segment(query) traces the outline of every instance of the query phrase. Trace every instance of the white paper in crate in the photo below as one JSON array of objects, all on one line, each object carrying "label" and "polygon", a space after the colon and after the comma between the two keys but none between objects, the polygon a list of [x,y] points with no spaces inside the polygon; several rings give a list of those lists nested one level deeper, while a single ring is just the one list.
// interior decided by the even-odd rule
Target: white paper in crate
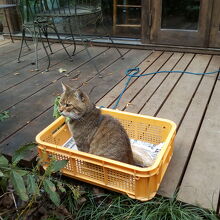
[{"label": "white paper in crate", "polygon": [[[131,146],[133,154],[134,161],[137,166],[146,167],[151,166],[154,162],[155,161],[158,154],[162,148],[164,144],[165,143],[161,143],[157,145],[137,140],[131,139],[130,138]],[[63,144],[63,147],[68,148],[74,150],[78,150],[77,146],[76,145],[75,141],[72,136],[71,138],[67,140],[67,142]]]}]

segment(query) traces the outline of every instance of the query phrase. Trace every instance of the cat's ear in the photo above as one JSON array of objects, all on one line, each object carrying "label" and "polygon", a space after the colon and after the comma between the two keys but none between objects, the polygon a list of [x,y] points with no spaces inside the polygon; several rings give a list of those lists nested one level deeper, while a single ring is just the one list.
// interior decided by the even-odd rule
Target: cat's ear
[{"label": "cat's ear", "polygon": [[63,92],[67,92],[65,91],[69,90],[67,91],[72,90],[68,85],[65,85],[62,81],[61,83],[63,90]]},{"label": "cat's ear", "polygon": [[78,90],[75,90],[74,94],[77,100],[84,102],[86,100],[86,96],[80,89],[76,89]]}]

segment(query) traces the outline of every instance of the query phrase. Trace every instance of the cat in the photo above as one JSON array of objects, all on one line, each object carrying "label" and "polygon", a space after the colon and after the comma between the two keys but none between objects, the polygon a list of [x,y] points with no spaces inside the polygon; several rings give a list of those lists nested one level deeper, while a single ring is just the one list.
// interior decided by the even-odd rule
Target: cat
[{"label": "cat", "polygon": [[127,134],[125,130],[118,120],[114,119],[112,116],[108,115],[101,114],[101,110],[97,108],[90,100],[87,94],[83,92],[79,89],[75,90],[68,86],[62,83],[63,93],[61,94],[59,107],[58,109],[61,115],[69,118],[68,125],[70,131],[74,139],[75,139],[78,150],[100,156],[115,160],[129,164],[134,164],[132,152],[129,139]]}]

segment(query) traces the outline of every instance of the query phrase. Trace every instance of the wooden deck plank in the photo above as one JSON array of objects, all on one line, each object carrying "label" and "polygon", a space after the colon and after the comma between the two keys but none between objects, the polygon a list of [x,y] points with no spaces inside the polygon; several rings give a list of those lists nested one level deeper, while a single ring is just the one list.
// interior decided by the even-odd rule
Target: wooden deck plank
[{"label": "wooden deck plank", "polygon": [[[3,139],[6,132],[8,136],[9,135],[11,134],[9,133],[14,131],[19,125],[18,120],[15,126],[10,126],[10,120],[12,120],[11,123],[13,123],[13,118],[22,111],[24,111],[23,107],[22,109],[22,104],[26,103],[26,101],[25,100],[20,103],[19,103],[11,109],[10,108],[11,116],[9,121],[8,119],[6,125],[3,125],[3,123],[0,124],[1,136]],[[50,72],[50,75],[46,76],[43,74],[40,75],[40,77],[45,77],[43,78],[38,78],[39,82],[46,81],[47,85],[46,83],[44,90],[39,90],[33,95],[33,99],[36,96],[38,97],[37,101],[39,101],[40,98],[39,98],[37,93],[45,93],[46,96],[48,92],[49,93],[51,92],[47,91],[47,86],[51,86],[54,83],[56,83],[56,79],[61,78],[57,67],[55,70]],[[64,62],[62,63],[62,67],[67,69],[67,74],[71,72],[73,69],[77,68],[81,65],[85,64],[88,60],[85,53],[80,56],[78,56],[78,62],[74,62],[76,66],[70,66],[70,62]],[[103,56],[100,56],[96,58],[99,62],[97,63],[100,68],[114,61],[107,59]],[[106,50],[106,48],[94,48],[94,51],[90,51],[94,56],[99,54]],[[27,83],[26,82],[25,91],[29,92],[29,93],[33,91],[29,89],[34,86],[32,81],[32,83]],[[11,130],[3,131],[3,127],[8,126],[12,129]],[[54,82],[50,81],[52,76],[52,72],[54,78],[54,75],[58,77],[54,80]],[[27,95],[23,90],[20,95],[21,97]],[[20,123],[24,123],[23,119],[18,117],[18,119]],[[120,56],[115,52],[114,48],[110,50],[117,54],[117,60]],[[91,62],[90,64],[89,62],[87,70],[91,70]],[[53,96],[57,94],[54,90],[53,94],[49,94]],[[111,55],[111,57],[115,57],[114,56],[113,54],[108,54],[106,55]],[[30,94],[28,100],[32,99],[31,95]],[[93,76],[97,73],[93,71]],[[19,87],[22,91],[22,87],[23,86]],[[63,73],[61,77],[64,77]],[[33,102],[29,101],[27,102],[32,103]],[[13,93],[13,90],[10,92]],[[35,113],[36,115],[36,112],[32,113],[34,114]],[[4,100],[5,96],[3,96]],[[27,119],[25,122],[28,121]],[[84,74],[87,75],[87,73]],[[60,85],[57,86],[60,87]],[[16,100],[16,95],[15,98]]]},{"label": "wooden deck plank", "polygon": [[[22,57],[20,63],[17,63],[17,59],[3,65],[0,65],[0,69],[1,75],[0,73],[0,78],[4,77],[5,78],[9,76],[9,78],[11,73],[19,72],[24,68],[29,68],[30,71],[34,71],[35,67],[35,63],[33,66],[32,63],[34,61],[36,56],[34,52],[31,53],[27,55],[29,56]],[[48,59],[44,50],[43,49],[39,49],[38,51],[39,65],[39,69],[40,71],[44,71],[46,69],[48,61]],[[60,44],[53,44],[52,47],[54,54],[50,55],[51,61],[51,66],[53,65],[54,61],[54,57],[56,57],[57,52],[62,51],[66,59],[68,58],[63,48]],[[70,51],[71,51],[72,48],[70,46],[66,45],[67,50]],[[79,51],[79,48],[82,48],[82,46],[77,46],[77,51]],[[0,48],[1,50],[1,46]]]},{"label": "wooden deck plank", "polygon": [[[52,109],[53,108],[50,108],[34,120],[27,124],[20,130],[12,135],[9,139],[5,140],[1,145],[0,143],[0,152],[1,152],[9,157],[13,156],[14,151],[25,144],[35,142],[35,139],[36,135],[51,123],[52,123],[54,119],[52,115],[53,114]],[[25,161],[28,163],[32,162],[35,157],[36,157],[37,153],[37,149],[36,149],[32,151],[25,157]]]},{"label": "wooden deck plank", "polygon": [[[24,82],[37,75],[42,73],[45,69],[48,64],[48,60],[46,56],[44,56],[40,61],[39,65],[41,70],[37,71],[32,70],[36,66],[34,66],[29,63],[29,64],[21,68],[17,68],[17,64],[15,63],[11,64],[9,69],[13,70],[3,77],[2,77],[0,81],[0,93],[17,85]],[[56,65],[58,65],[64,61],[63,56],[64,51],[61,47],[61,45],[56,45],[56,48],[54,48],[54,53],[51,57],[51,66],[50,71],[46,75],[50,75],[51,68],[55,66]],[[84,49],[82,46],[77,47],[77,48],[75,56],[79,53]],[[0,70],[1,72],[1,68],[4,72],[5,75],[7,71],[5,73],[5,68],[0,66]],[[31,63],[31,58],[29,58],[31,55],[27,58]]]},{"label": "wooden deck plank", "polygon": [[[145,105],[140,112],[140,114],[144,114],[154,116],[160,107],[166,99],[167,98],[169,94],[175,86],[178,81],[181,77],[183,75],[179,74],[176,74],[170,73],[163,83],[157,90],[150,99]],[[184,55],[173,70],[179,71],[186,70],[187,67],[193,58],[195,56],[192,54],[187,54],[189,53],[185,54]],[[129,106],[127,109],[127,111],[132,111]]]},{"label": "wooden deck plank", "polygon": [[[167,172],[161,185],[159,190],[159,194],[161,194],[165,196],[172,197],[175,191],[178,190],[179,184],[181,183],[182,175],[184,175],[185,165],[186,167],[188,159],[190,156],[192,146],[193,148],[194,141],[201,123],[203,119],[203,115],[205,111],[208,102],[215,82],[215,78],[211,77],[205,76],[202,81],[187,111],[183,121],[180,126],[177,135],[175,139],[175,146],[174,150],[173,157],[169,166]],[[220,59],[215,59],[215,56],[211,61],[207,70],[207,72],[214,71],[219,68]]]},{"label": "wooden deck plank", "polygon": [[[59,73],[57,65],[53,67],[52,67],[50,72],[41,73],[34,76],[26,81],[15,86],[0,94],[1,109],[5,110],[10,108],[10,107],[14,106],[21,101],[25,99],[38,91],[42,89],[46,86],[50,84],[54,81],[64,76],[64,74],[68,74],[68,73],[82,65],[83,63],[87,62],[89,58],[86,56],[86,52],[85,50],[75,56],[75,58],[74,62],[70,62],[69,60],[66,60],[61,63],[59,67],[61,67],[67,70],[67,71],[63,73]],[[96,56],[104,52],[108,48],[97,48],[92,51],[91,50],[92,56]],[[62,55],[63,54],[60,54],[59,60],[62,56]],[[71,63],[72,65],[69,64]]]},{"label": "wooden deck plank", "polygon": [[[118,105],[117,109],[122,110],[124,106],[131,102],[131,101],[135,96],[139,94],[139,93],[151,80],[154,76],[153,75],[149,75],[141,78],[138,78],[135,82],[130,85],[128,89],[124,92],[123,97]],[[143,74],[153,72],[159,70],[167,61],[171,57],[173,53],[169,52],[165,52],[145,71],[144,72]],[[119,95],[121,91],[118,91],[118,95]],[[109,107],[112,108],[114,104],[113,105]],[[143,97],[142,100],[143,102]]]},{"label": "wooden deck plank", "polygon": [[[57,69],[53,69],[55,70],[48,73],[40,74],[39,74],[24,82],[0,94],[1,109],[6,110],[13,106],[13,108],[16,104],[30,96],[55,81],[65,76],[64,74],[71,75],[73,70],[81,71],[80,72],[84,70],[79,70],[79,67],[88,61],[88,59],[86,55],[86,51],[82,51],[82,52],[75,56],[75,60],[74,65],[70,62],[67,60],[65,63],[64,60],[61,64],[64,69],[68,70],[64,73],[60,73]],[[93,57],[102,54],[100,59],[99,57],[99,64],[97,65],[100,70],[104,68],[105,66],[110,64],[119,58],[119,56],[114,49],[111,49],[107,50],[107,48],[95,48],[94,52],[91,49],[91,53]],[[94,67],[93,73],[90,74],[96,74],[96,71]],[[126,52],[128,50],[122,50],[122,54]],[[111,59],[106,59],[106,57],[111,57]],[[92,69],[91,66],[89,71],[93,70]],[[8,100],[7,97],[11,97]],[[88,68],[87,71],[88,73]]]},{"label": "wooden deck plank", "polygon": [[[19,54],[19,48],[15,49],[16,50],[7,51],[7,46],[4,47],[0,46],[0,50],[2,51],[3,55],[1,55],[0,65],[4,65],[11,62],[15,60],[17,60],[17,58]],[[32,53],[34,53],[34,49],[30,50],[25,46],[24,46],[22,51],[21,58],[26,56]],[[33,46],[33,44],[30,44],[31,49]],[[19,41],[18,44],[19,46]],[[39,49],[40,51],[40,48]]]},{"label": "wooden deck plank", "polygon": [[[88,93],[92,90],[92,94],[95,98],[94,102],[96,102],[100,99],[107,93],[114,88],[117,83],[124,79],[124,73],[125,69],[132,68],[136,67],[137,66],[151,54],[151,51],[143,51],[131,50],[130,56],[123,62],[117,62],[113,65],[107,68],[103,73],[104,77],[103,78],[99,78],[98,76],[93,79],[89,85],[85,85],[84,88]],[[139,55],[137,56],[136,52],[139,52]],[[100,98],[100,93],[103,94]],[[92,87],[95,85],[95,88]],[[135,59],[133,58],[136,57]]]},{"label": "wooden deck plank", "polygon": [[[17,116],[25,111],[24,106],[30,104],[36,104],[29,100],[34,99],[37,103],[41,101],[42,97],[37,94],[45,93],[46,97],[49,92],[50,94],[50,89],[46,89],[55,83],[58,79],[65,76],[64,73],[60,74],[58,70],[61,66],[50,71],[49,75],[41,74],[36,76],[36,80],[33,84],[34,79],[31,77],[32,83],[25,83],[23,88],[21,83],[18,88],[21,89],[20,93],[16,93],[14,89],[11,89],[8,94],[9,99],[12,100],[13,93],[15,93],[14,99],[16,101],[16,96],[18,96],[17,99],[23,99],[23,101],[18,103],[18,104],[9,110],[11,117],[6,121],[0,124],[0,141],[12,133],[25,123],[31,119],[25,120],[25,116]],[[78,67],[90,59],[83,54],[82,56],[78,56],[78,60],[74,65],[70,66],[70,61],[65,61],[62,63],[62,67],[67,69],[67,73]],[[94,48],[92,54],[97,55],[101,53],[107,49],[105,48]],[[26,115],[29,118],[34,118],[34,115],[40,114],[40,104],[38,108],[38,105],[31,116]],[[7,101],[4,93],[1,93],[1,97],[6,100],[1,104],[1,108],[3,111],[4,103]],[[44,90],[42,87],[38,90],[39,85],[35,85],[37,83],[44,86]],[[54,96],[53,97],[57,94],[53,92],[48,97]],[[33,87],[38,91],[33,92]],[[8,130],[3,129],[9,127],[11,128]],[[17,122],[14,126],[15,120],[17,120]],[[35,100],[34,97],[38,97]],[[44,110],[45,107],[41,108]],[[24,93],[28,92],[29,94]],[[12,123],[12,126],[9,124]]]},{"label": "wooden deck plank", "polygon": [[[52,122],[52,109],[54,97],[61,92],[61,80],[75,88],[81,87],[85,92],[91,92],[90,98],[99,105],[110,106],[122,90],[127,79],[124,73],[128,68],[139,66],[142,73],[158,70],[186,70],[196,72],[206,71],[218,70],[220,61],[219,56],[213,56],[210,63],[210,55],[190,54],[174,53],[170,58],[167,54],[172,53],[159,51],[154,52],[141,50],[121,50],[125,55],[125,60],[121,60],[114,48],[101,51],[95,47],[89,50],[94,50],[93,56],[104,78],[99,78],[94,67],[84,51],[79,51],[72,63],[64,59],[64,51],[58,49],[58,44],[56,53],[51,57],[52,67],[50,73],[32,72],[29,64],[34,57],[34,52],[27,55],[22,63],[16,64],[15,60],[7,64],[0,65],[0,72],[5,74],[0,81],[0,91],[6,90],[0,94],[0,106],[1,110],[9,108],[11,117],[7,120],[0,123],[0,151],[9,156],[20,146],[33,141],[37,133]],[[181,201],[200,205],[206,208],[211,208],[212,191],[216,192],[213,198],[213,206],[216,210],[219,190],[218,182],[220,178],[218,172],[219,162],[219,152],[217,148],[219,141],[219,108],[218,98],[220,89],[219,81],[215,81],[216,75],[204,77],[170,73],[141,78],[133,80],[121,100],[119,108],[127,111],[160,116],[174,120],[178,125],[178,131],[175,142],[174,154],[159,190],[160,195],[172,197],[176,189],[180,186],[178,197]],[[43,56],[41,60],[41,68],[45,67],[47,60],[42,49],[38,52]],[[25,159],[30,162],[37,153],[33,152]],[[66,73],[58,73],[59,68],[67,69]],[[212,88],[215,83],[215,89],[212,97]],[[13,75],[15,71],[22,74]],[[133,104],[126,106],[129,101]],[[0,55],[2,50],[0,45]]]},{"label": "wooden deck plank", "polygon": [[204,119],[197,139],[194,147],[193,152],[184,177],[180,190],[178,194],[178,199],[185,202],[198,205],[207,208],[212,208],[216,211],[218,199],[220,187],[220,174],[219,170],[220,164],[220,153],[219,149],[220,137],[219,133],[220,123],[220,104],[219,100],[220,94],[220,82],[219,79],[216,83],[215,88]]},{"label": "wooden deck plank", "polygon": [[[132,94],[134,90],[136,90],[135,86],[132,92],[129,88],[128,93],[132,99],[129,100],[125,98],[128,102],[126,103],[123,95],[123,99],[120,103],[119,109],[125,109],[125,111],[138,113],[147,101],[153,94],[169,74],[167,73],[163,73],[165,74],[149,75],[152,77],[149,83],[145,85],[143,89],[139,92],[135,98],[133,100]],[[179,53],[175,53],[164,63],[161,68],[159,65],[155,66],[157,68],[150,70],[150,72],[163,71],[169,71],[173,69],[178,62],[180,58],[181,58],[183,54]],[[138,80],[141,82],[145,80],[140,78]],[[125,105],[128,103],[130,103],[130,105]],[[145,72],[148,73],[148,72],[149,71]]]},{"label": "wooden deck plank", "polygon": [[[67,77],[66,82],[68,84],[75,88],[80,87],[85,85],[95,76],[97,76],[97,72],[94,66],[89,63],[88,64],[80,66],[78,69],[73,70],[69,76]],[[120,63],[122,61],[117,51],[113,48],[108,51],[104,52],[102,55],[102,60],[95,60],[96,64],[99,68],[99,71],[104,78],[106,73],[105,70],[110,67],[108,66],[112,66],[116,63]],[[121,50],[122,54],[125,56],[129,51],[129,50],[124,49],[126,50]],[[106,61],[105,60],[109,58],[107,57],[111,57],[111,62],[106,63]]]},{"label": "wooden deck plank", "polygon": [[[199,82],[200,82],[202,76],[190,75],[183,75],[177,85],[172,92],[162,107],[157,115],[158,117],[170,119],[172,120],[178,125],[182,118],[184,113],[185,112],[192,97],[194,92],[195,92]],[[206,69],[211,57],[210,55],[203,55],[197,54],[199,55],[196,55],[192,62],[187,69],[187,71],[196,72],[204,72]],[[187,91],[188,92],[183,92],[183,91]],[[171,112],[171,108],[173,108],[172,110]]]},{"label": "wooden deck plank", "polygon": [[[3,55],[5,55],[6,50],[8,52],[14,51],[20,49],[21,41],[16,41],[13,43],[10,41],[8,41],[4,42],[3,40],[2,45],[0,42],[0,56]],[[23,46],[26,47],[26,45]]]},{"label": "wooden deck plank", "polygon": [[0,37],[0,46],[8,44],[9,46],[9,43],[12,43],[11,40],[5,39],[1,39]]},{"label": "wooden deck plank", "polygon": [[[122,80],[110,91],[100,100],[99,100],[97,104],[98,106],[102,106],[109,107],[114,100],[118,97],[119,93],[119,91],[122,91],[127,80],[127,79],[126,75],[123,80]],[[163,52],[161,51],[155,51],[147,57],[146,60],[145,60],[141,63],[139,67],[141,71],[141,74],[159,58]],[[136,80],[137,79],[133,79],[132,78],[131,83]]]},{"label": "wooden deck plank", "polygon": [[[25,100],[17,105],[16,109],[12,109],[11,113],[12,117],[0,124],[1,135],[1,139],[3,140],[12,135],[23,128],[32,121],[37,119],[38,116],[43,112],[52,107],[55,94],[56,95],[61,91],[60,80],[49,86],[45,89],[41,90],[29,98]],[[132,50],[131,52],[126,54],[124,60],[119,59],[117,62],[118,65],[113,64],[112,67],[119,70],[124,69],[124,65],[136,65],[145,59],[147,55],[146,51]],[[102,79],[97,76],[96,80],[90,80],[90,83],[85,85],[85,88],[91,87],[92,88],[97,85],[98,81],[102,81],[105,77],[102,78]],[[90,95],[96,99],[97,99],[105,93],[109,88],[107,87],[103,87],[101,92],[97,93],[99,94],[93,93]],[[120,80],[120,77],[117,70],[115,74],[116,77],[112,77],[106,76],[107,80],[112,81],[112,78]],[[9,148],[5,147],[5,141],[0,144],[1,151],[3,148],[7,150]],[[138,57],[138,59],[132,59],[132,55]],[[91,64],[88,64],[88,69],[91,69]],[[109,70],[104,70],[105,74],[107,74]],[[15,150],[19,146],[15,146]],[[4,153],[8,154],[11,152],[6,152]],[[86,77],[86,71],[84,74]],[[31,109],[30,107],[31,104]]]}]

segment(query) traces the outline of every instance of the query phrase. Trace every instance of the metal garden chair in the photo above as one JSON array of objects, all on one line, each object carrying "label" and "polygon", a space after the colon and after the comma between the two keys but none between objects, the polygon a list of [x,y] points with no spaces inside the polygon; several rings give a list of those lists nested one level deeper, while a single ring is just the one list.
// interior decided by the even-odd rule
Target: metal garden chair
[{"label": "metal garden chair", "polygon": [[51,20],[46,17],[47,18],[41,18],[39,19],[36,15],[37,11],[35,5],[37,0],[35,0],[35,2],[27,0],[20,0],[18,5],[22,20],[22,38],[21,45],[18,58],[18,62],[20,62],[21,55],[23,47],[24,41],[27,46],[30,49],[26,41],[26,31],[27,33],[28,31],[31,36],[34,43],[35,51],[35,60],[34,62],[36,66],[36,70],[38,70],[38,44],[39,38],[42,43],[44,49],[48,59],[48,65],[45,71],[48,71],[50,67],[50,57],[43,39],[43,35],[44,36],[46,40],[51,54],[53,53],[48,38],[48,29],[52,29],[56,34],[59,41],[62,45],[66,53],[71,60],[72,60],[72,58],[68,52],[61,39],[55,25],[54,24]]},{"label": "metal garden chair", "polygon": [[[35,0],[34,7],[35,13],[37,20],[41,20],[46,18],[50,20],[53,24],[55,28],[58,23],[57,18],[61,18],[61,22],[66,21],[69,23],[69,26],[74,47],[72,54],[73,56],[75,53],[76,49],[76,45],[73,32],[72,26],[70,23],[70,19],[68,18],[72,16],[68,9],[66,7],[64,3],[63,4],[61,0]],[[63,0],[63,2],[67,2],[70,0]]]},{"label": "metal garden chair", "polygon": [[[103,17],[101,4],[101,0],[37,0],[38,4],[36,6],[37,10],[41,12],[35,15],[39,18],[43,18],[48,17],[53,19],[54,24],[56,23],[54,19],[58,17],[64,20],[66,19],[69,25],[71,36],[75,46],[74,31],[74,27],[77,34],[80,38],[85,48],[90,59],[92,58],[91,54],[88,49],[88,42],[91,42],[95,37],[89,38],[81,32],[82,27],[90,24],[94,24],[96,31],[97,29],[97,24],[101,24],[106,33],[108,33],[107,36],[113,45],[115,45],[110,35],[106,29],[103,21]],[[119,49],[115,47],[120,55],[121,59],[123,57]],[[100,73],[95,63],[93,63],[96,69],[97,73]],[[74,55],[75,47],[73,53]]]}]

